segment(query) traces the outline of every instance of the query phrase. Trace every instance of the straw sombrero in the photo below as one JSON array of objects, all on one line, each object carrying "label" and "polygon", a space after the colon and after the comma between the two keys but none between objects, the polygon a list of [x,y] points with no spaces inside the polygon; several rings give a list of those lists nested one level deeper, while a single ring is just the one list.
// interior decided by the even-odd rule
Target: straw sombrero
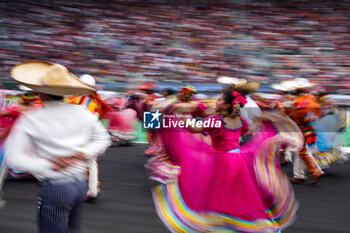
[{"label": "straw sombrero", "polygon": [[34,61],[32,62],[26,62],[16,65],[11,71],[11,77],[18,82],[34,91],[48,94],[61,96],[68,95],[87,95],[95,93],[96,89],[84,83],[71,73],[69,72],[67,68],[61,65],[38,61]]},{"label": "straw sombrero", "polygon": [[254,92],[258,90],[260,86],[260,83],[257,81],[247,81],[246,79],[242,78],[236,78],[224,76],[220,76],[217,80],[218,83],[224,84],[229,86],[233,89],[237,91],[252,92]]},{"label": "straw sombrero", "polygon": [[236,85],[236,87],[234,87],[235,90],[239,92],[239,91],[251,93],[252,92],[256,92],[260,87],[260,82],[256,81],[248,81],[248,82]]}]

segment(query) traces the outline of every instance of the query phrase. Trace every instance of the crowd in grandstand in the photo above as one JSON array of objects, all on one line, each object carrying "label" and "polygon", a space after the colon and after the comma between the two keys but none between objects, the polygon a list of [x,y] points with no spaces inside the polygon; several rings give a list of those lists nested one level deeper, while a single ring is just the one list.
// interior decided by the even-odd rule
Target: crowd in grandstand
[{"label": "crowd in grandstand", "polygon": [[350,50],[349,18],[350,4],[346,1],[329,1],[325,2],[305,1],[272,2],[254,3],[247,1],[212,1],[144,1],[65,1],[57,0],[48,2],[42,1],[21,0],[13,2],[9,1],[0,3],[0,11],[3,16],[0,20],[0,39],[2,46],[0,54],[1,71],[1,80],[9,80],[9,69],[18,62],[33,60],[46,60],[68,66],[74,73],[81,74],[88,72],[99,78],[103,82],[115,82],[133,80],[134,78],[151,80],[185,80],[190,82],[205,83],[213,82],[217,76],[224,75],[240,77],[267,82],[299,77],[306,77],[311,81],[334,83],[347,85],[350,60],[349,56]]}]

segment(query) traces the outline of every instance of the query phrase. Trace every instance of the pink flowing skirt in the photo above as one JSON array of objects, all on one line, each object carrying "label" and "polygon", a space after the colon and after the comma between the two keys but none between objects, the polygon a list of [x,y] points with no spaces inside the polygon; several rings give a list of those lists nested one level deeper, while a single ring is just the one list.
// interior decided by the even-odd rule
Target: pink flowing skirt
[{"label": "pink flowing skirt", "polygon": [[136,113],[134,110],[130,109],[126,109],[124,110],[116,111],[112,111],[108,113],[107,113],[106,117],[109,121],[108,128],[107,126],[108,131],[111,135],[113,141],[129,141],[135,138],[135,130],[134,125],[136,118]]},{"label": "pink flowing skirt", "polygon": [[[260,132],[254,135],[249,143],[240,148],[240,153],[225,153],[214,150],[208,144],[186,131],[162,132],[163,141],[168,154],[173,155],[178,159],[181,171],[179,175],[174,175],[173,180],[165,185],[160,185],[154,188],[153,195],[158,214],[167,227],[173,232],[273,232],[278,232],[292,222],[297,208],[293,190],[287,178],[280,169],[277,160],[277,153],[280,148],[293,138],[297,147],[302,143],[301,134],[296,125],[283,115],[274,113],[263,117],[264,122]],[[289,127],[289,133],[278,133]],[[277,122],[272,122],[273,118]]]}]

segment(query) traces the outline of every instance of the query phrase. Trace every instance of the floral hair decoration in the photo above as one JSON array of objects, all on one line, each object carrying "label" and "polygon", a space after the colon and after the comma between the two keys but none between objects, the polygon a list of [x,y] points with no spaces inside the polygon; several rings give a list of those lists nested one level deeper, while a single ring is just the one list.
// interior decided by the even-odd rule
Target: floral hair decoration
[{"label": "floral hair decoration", "polygon": [[241,96],[238,92],[234,91],[232,94],[232,95],[234,98],[231,105],[232,105],[232,112],[231,117],[237,117],[241,115],[241,110],[240,112],[241,107],[243,107],[247,102],[245,98]]},{"label": "floral hair decoration", "polygon": [[237,92],[235,90],[232,94],[232,95],[234,98],[234,100],[232,102],[232,106],[236,104],[237,102],[242,108],[247,102],[248,101]]}]

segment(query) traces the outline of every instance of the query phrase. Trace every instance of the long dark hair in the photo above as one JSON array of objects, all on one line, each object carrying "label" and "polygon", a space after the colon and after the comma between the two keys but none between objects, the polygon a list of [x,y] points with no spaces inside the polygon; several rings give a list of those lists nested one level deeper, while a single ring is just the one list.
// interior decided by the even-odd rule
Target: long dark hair
[{"label": "long dark hair", "polygon": [[231,115],[233,111],[232,105],[233,99],[234,101],[233,92],[235,91],[231,90],[228,90],[222,93],[224,100],[226,104],[230,104],[230,106],[227,110],[229,115]]},{"label": "long dark hair", "polygon": [[235,117],[240,116],[240,109],[247,103],[246,99],[242,96],[236,91],[227,91],[223,93],[224,102],[230,104],[230,108],[227,109],[228,116],[229,115],[231,115],[231,117]]}]

